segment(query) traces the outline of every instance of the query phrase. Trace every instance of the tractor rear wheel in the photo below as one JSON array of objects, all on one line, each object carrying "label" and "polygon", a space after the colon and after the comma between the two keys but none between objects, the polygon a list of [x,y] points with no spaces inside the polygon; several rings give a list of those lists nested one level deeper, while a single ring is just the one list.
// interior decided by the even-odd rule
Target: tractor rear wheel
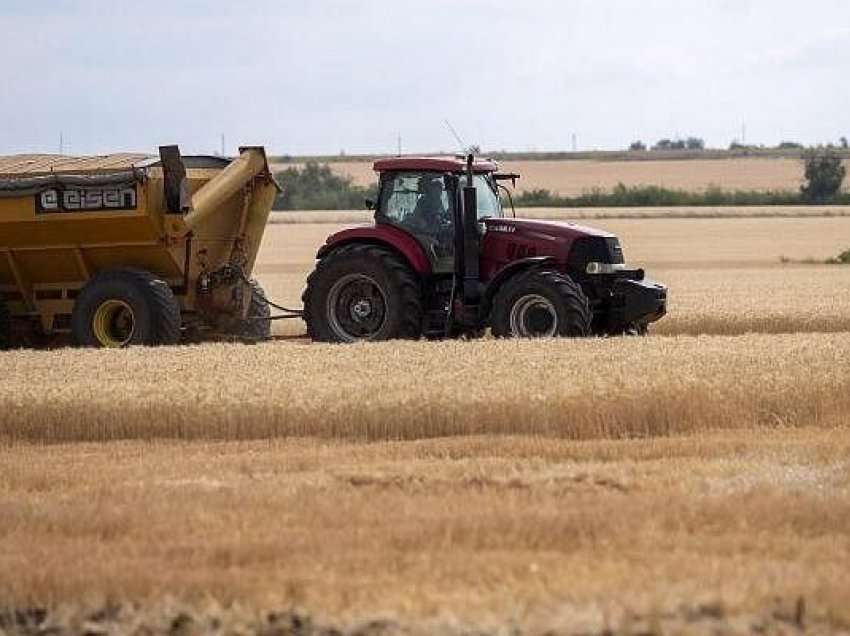
[{"label": "tractor rear wheel", "polygon": [[11,348],[12,344],[12,326],[11,315],[4,299],[2,295],[0,295],[0,350],[5,350]]},{"label": "tractor rear wheel", "polygon": [[75,343],[81,346],[114,348],[132,345],[167,345],[179,343],[181,335],[181,315],[180,308],[169,286],[152,274],[143,270],[126,268],[101,272],[91,279],[81,291],[75,303],[71,320],[71,331]]},{"label": "tractor rear wheel", "polygon": [[591,313],[588,301],[580,286],[567,276],[557,271],[543,270],[519,275],[513,280],[507,282],[496,295],[492,312],[492,334],[498,337],[584,337],[591,333]]},{"label": "tractor rear wheel", "polygon": [[416,276],[402,259],[385,248],[367,244],[352,244],[340,248],[321,259],[307,281],[307,286],[302,297],[308,334],[315,341],[333,342],[373,341],[395,339],[417,339],[421,336],[423,312],[421,288]]},{"label": "tractor rear wheel", "polygon": [[267,340],[271,338],[271,312],[264,290],[255,279],[249,280],[251,296],[248,311],[245,319],[239,322],[233,330],[232,334],[252,340]]}]

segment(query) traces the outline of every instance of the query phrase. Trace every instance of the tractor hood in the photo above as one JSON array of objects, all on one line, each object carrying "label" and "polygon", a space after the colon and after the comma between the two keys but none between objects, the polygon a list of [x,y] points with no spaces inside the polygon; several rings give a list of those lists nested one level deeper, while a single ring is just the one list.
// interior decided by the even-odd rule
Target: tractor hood
[{"label": "tractor hood", "polygon": [[563,267],[570,271],[585,273],[590,263],[624,264],[624,255],[616,236],[602,230],[561,221],[550,221],[531,219],[486,219],[484,242],[485,261],[494,263],[493,267],[522,258],[547,256],[553,258]]},{"label": "tractor hood", "polygon": [[563,221],[552,221],[533,219],[518,219],[508,218],[494,219],[485,219],[485,225],[488,231],[522,234],[524,238],[543,241],[559,241],[565,239],[571,241],[577,238],[590,236],[605,238],[616,238],[613,234],[594,228]]}]

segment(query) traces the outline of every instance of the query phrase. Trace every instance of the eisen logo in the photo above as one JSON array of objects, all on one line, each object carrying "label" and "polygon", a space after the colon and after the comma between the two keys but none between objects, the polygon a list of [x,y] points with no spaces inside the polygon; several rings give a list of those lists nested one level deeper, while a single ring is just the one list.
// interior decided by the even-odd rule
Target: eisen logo
[{"label": "eisen logo", "polygon": [[136,208],[137,202],[137,194],[134,187],[119,188],[54,189],[45,190],[36,196],[37,211],[41,213],[54,213],[108,210],[131,210]]},{"label": "eisen logo", "polygon": [[488,228],[492,231],[499,232],[512,233],[516,232],[516,227],[512,225],[493,225]]}]

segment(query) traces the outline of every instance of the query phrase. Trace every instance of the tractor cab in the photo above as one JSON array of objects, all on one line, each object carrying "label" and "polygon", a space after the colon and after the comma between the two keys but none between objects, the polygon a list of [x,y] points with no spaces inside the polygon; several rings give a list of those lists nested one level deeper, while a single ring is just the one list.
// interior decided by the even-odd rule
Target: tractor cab
[{"label": "tractor cab", "polygon": [[[393,158],[376,162],[374,167],[379,174],[379,193],[375,208],[375,224],[393,226],[412,235],[423,247],[435,274],[451,274],[454,268],[455,218],[461,189],[466,185],[466,162],[460,159],[440,158]],[[477,193],[477,218],[479,223],[488,218],[502,218],[503,212],[495,175],[497,164],[487,161],[478,161],[473,164],[473,184]]]}]

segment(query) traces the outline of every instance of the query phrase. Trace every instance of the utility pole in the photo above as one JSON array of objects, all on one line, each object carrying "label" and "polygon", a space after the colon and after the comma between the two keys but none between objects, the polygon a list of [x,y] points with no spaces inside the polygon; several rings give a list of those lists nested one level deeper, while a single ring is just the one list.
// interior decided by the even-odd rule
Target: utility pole
[{"label": "utility pole", "polygon": [[572,151],[575,152],[577,151],[577,136],[575,132],[573,132],[571,136],[571,141]]},{"label": "utility pole", "polygon": [[741,141],[742,145],[746,145],[746,126],[745,122],[742,122],[741,131]]},{"label": "utility pole", "polygon": [[398,133],[397,138],[397,156],[401,157],[402,153],[402,138],[401,133]]},{"label": "utility pole", "polygon": [[60,131],[59,138],[59,155],[63,155],[64,153],[64,140],[63,133],[64,132]]},{"label": "utility pole", "polygon": [[220,156],[224,157],[225,156],[226,146],[226,142],[224,133],[222,133],[220,137],[220,145],[221,143],[220,151]]}]

